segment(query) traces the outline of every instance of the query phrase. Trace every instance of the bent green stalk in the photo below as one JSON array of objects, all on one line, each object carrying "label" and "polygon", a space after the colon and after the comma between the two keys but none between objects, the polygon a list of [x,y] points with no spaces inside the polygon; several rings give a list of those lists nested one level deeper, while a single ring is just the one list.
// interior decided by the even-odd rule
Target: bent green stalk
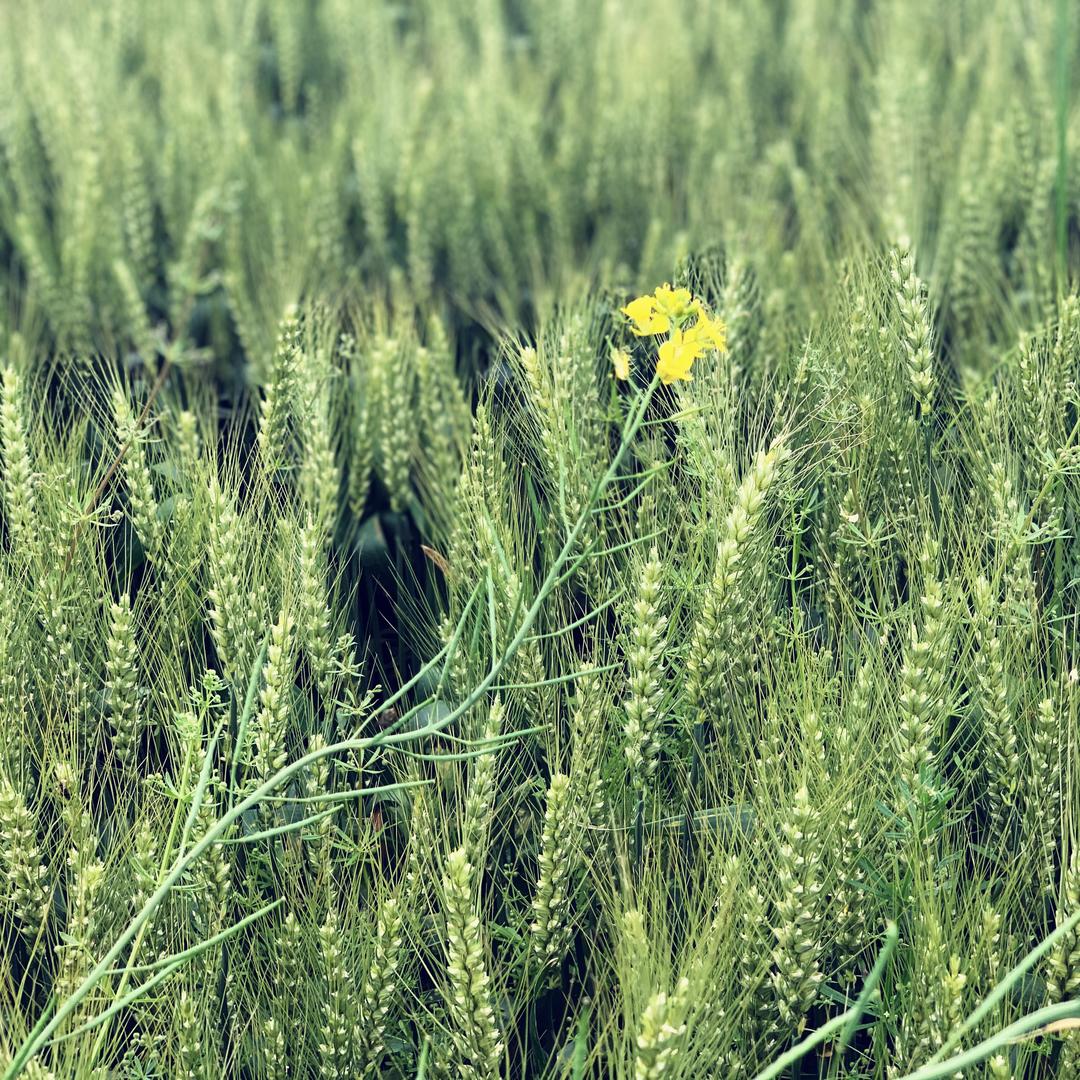
[{"label": "bent green stalk", "polygon": [[890,923],[886,931],[885,939],[874,966],[867,978],[856,1002],[852,1007],[830,1020],[773,1061],[770,1065],[756,1075],[753,1080],[774,1080],[790,1065],[798,1061],[812,1049],[825,1041],[836,1031],[840,1031],[840,1053],[851,1037],[890,961],[899,939],[898,929],[895,924]]},{"label": "bent green stalk", "polygon": [[1058,1004],[1044,1007],[1007,1026],[974,1047],[945,1061],[926,1065],[912,1073],[903,1076],[899,1080],[943,1080],[985,1060],[994,1054],[1005,1049],[1019,1037],[1037,1032],[1048,1025],[1060,1020],[1080,1017],[1080,999],[1074,999]]},{"label": "bent green stalk", "polygon": [[[569,560],[592,509],[609,485],[616,479],[620,465],[639,428],[659,381],[655,376],[630,413],[618,447],[605,473],[595,484],[589,498],[571,529],[513,636],[501,654],[493,658],[491,668],[459,705],[445,716],[416,730],[391,734],[381,732],[366,738],[348,739],[317,748],[277,771],[240,802],[231,806],[186,852],[182,843],[179,856],[144,905],[71,995],[58,1006],[50,1021],[23,1040],[3,1075],[3,1080],[14,1080],[43,1048],[134,940],[140,940],[150,920],[173,888],[198,858],[222,839],[235,822],[295,776],[324,757],[413,742],[441,732],[470,711],[487,694],[501,673],[528,637],[546,600],[558,585],[564,565]],[[445,646],[419,672],[382,704],[383,710],[396,701],[446,654]]]}]

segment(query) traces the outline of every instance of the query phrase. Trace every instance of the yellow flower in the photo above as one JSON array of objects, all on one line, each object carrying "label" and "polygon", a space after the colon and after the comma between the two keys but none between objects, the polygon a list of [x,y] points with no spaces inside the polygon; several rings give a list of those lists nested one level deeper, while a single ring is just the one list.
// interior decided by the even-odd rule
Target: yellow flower
[{"label": "yellow flower", "polygon": [[689,290],[684,288],[672,289],[670,285],[666,283],[655,290],[654,295],[657,309],[674,323],[679,324],[693,311],[695,302]]},{"label": "yellow flower", "polygon": [[656,311],[656,301],[653,296],[646,295],[633,300],[620,310],[635,324],[632,328],[632,332],[637,336],[648,336],[667,332],[670,327],[670,319],[665,315]]},{"label": "yellow flower", "polygon": [[629,380],[631,358],[625,350],[612,348],[610,355],[610,359],[613,366],[615,378],[624,381]]},{"label": "yellow flower", "polygon": [[686,331],[686,337],[691,340],[700,343],[703,349],[714,349],[721,352],[726,349],[726,327],[720,319],[711,319],[699,305],[697,312],[697,319],[694,325]]},{"label": "yellow flower", "polygon": [[691,368],[694,361],[701,356],[704,346],[700,341],[690,339],[680,330],[676,328],[669,339],[660,346],[658,354],[657,373],[664,384],[669,385],[676,380],[692,381]]}]

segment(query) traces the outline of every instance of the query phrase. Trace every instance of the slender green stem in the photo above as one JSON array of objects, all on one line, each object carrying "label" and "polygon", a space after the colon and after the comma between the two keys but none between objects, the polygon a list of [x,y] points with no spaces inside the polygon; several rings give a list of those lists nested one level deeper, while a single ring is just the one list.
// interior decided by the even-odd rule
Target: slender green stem
[{"label": "slender green stem", "polygon": [[955,1030],[927,1064],[931,1065],[942,1060],[958,1046],[966,1035],[980,1024],[1034,965],[1061,940],[1072,932],[1080,923],[1080,909],[1067,919],[1033,949],[1001,979],[981,1003]]},{"label": "slender green stem", "polygon": [[[542,607],[554,588],[597,499],[618,475],[618,469],[636,433],[658,383],[655,377],[632,411],[619,446],[607,470],[594,487],[589,500],[583,508],[510,642],[462,703],[443,717],[416,730],[389,735],[385,731],[368,738],[349,739],[317,748],[272,775],[243,800],[229,808],[190,849],[183,850],[150,897],[114,943],[42,1029],[21,1044],[4,1074],[4,1080],[13,1080],[50,1039],[134,940],[140,940],[145,927],[178,881],[196,860],[223,837],[233,824],[291,778],[325,757],[415,741],[444,730],[469,712],[484,697],[530,633]],[[405,692],[404,686],[387,700],[393,703]],[[419,681],[420,673],[405,685],[410,686]],[[437,660],[431,660],[422,670],[430,670]],[[446,654],[443,648],[436,659]]]},{"label": "slender green stem", "polygon": [[1080,999],[1075,999],[1038,1010],[1009,1025],[971,1049],[942,1062],[930,1063],[903,1077],[898,1080],[943,1080],[985,1060],[996,1053],[1006,1050],[1012,1042],[1060,1020],[1080,1017]]},{"label": "slender green stem", "polygon": [[826,1041],[836,1031],[841,1032],[837,1054],[842,1054],[890,961],[899,939],[897,927],[890,923],[886,931],[885,939],[874,966],[866,981],[857,1001],[852,1007],[830,1020],[773,1061],[770,1065],[756,1075],[753,1080],[772,1080],[781,1075],[786,1068],[798,1061],[812,1049]]}]

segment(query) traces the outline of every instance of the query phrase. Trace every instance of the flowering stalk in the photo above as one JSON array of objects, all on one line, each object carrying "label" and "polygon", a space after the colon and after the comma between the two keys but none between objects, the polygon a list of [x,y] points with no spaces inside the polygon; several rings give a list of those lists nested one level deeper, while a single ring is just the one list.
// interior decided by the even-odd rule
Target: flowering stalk
[{"label": "flowering stalk", "polygon": [[[3,1078],[13,1080],[43,1048],[136,938],[141,941],[145,928],[182,876],[213,846],[221,842],[244,813],[253,809],[295,777],[326,757],[416,742],[437,734],[457,722],[490,692],[530,634],[548,597],[586,556],[571,557],[594,507],[619,474],[625,456],[641,426],[660,379],[657,374],[631,407],[619,444],[606,471],[595,484],[591,496],[570,530],[531,602],[520,617],[518,629],[484,675],[458,705],[441,716],[411,730],[402,730],[414,714],[408,710],[395,722],[374,735],[322,745],[276,771],[248,795],[223,812],[198,840],[171,861],[152,894],[66,1000],[59,1002],[51,1019],[31,1032],[17,1048]],[[384,713],[396,706],[422,680],[446,662],[450,646],[438,650],[431,660],[380,704],[379,711]],[[196,814],[209,781],[208,771],[199,784],[190,814]],[[211,761],[216,737],[205,750],[204,761]],[[397,790],[411,785],[387,785],[380,790]],[[471,610],[471,602],[462,616],[462,622]]]}]

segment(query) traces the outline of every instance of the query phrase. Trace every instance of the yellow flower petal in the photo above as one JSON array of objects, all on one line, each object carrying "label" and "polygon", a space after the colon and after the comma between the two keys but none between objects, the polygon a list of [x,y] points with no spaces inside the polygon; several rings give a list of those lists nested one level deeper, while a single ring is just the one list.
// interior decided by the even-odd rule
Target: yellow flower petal
[{"label": "yellow flower petal", "polygon": [[687,338],[700,343],[703,348],[712,349],[723,352],[726,347],[726,328],[720,319],[711,319],[703,310],[699,310],[697,319],[694,325],[686,331]]},{"label": "yellow flower petal", "polygon": [[670,326],[670,322],[667,316],[656,311],[656,302],[654,297],[646,295],[629,302],[626,306],[620,309],[634,324],[631,329],[636,336],[647,336],[667,332]]},{"label": "yellow flower petal", "polygon": [[691,368],[694,361],[701,355],[702,349],[701,343],[692,339],[687,340],[682,331],[676,329],[668,340],[661,345],[658,351],[657,373],[664,384],[669,385],[676,380],[692,381]]},{"label": "yellow flower petal", "polygon": [[642,324],[648,322],[654,313],[655,303],[653,297],[646,295],[634,299],[620,310],[635,322]]},{"label": "yellow flower petal", "polygon": [[625,350],[619,349],[611,349],[610,359],[613,366],[615,377],[622,381],[628,380],[630,375],[630,356]]}]

